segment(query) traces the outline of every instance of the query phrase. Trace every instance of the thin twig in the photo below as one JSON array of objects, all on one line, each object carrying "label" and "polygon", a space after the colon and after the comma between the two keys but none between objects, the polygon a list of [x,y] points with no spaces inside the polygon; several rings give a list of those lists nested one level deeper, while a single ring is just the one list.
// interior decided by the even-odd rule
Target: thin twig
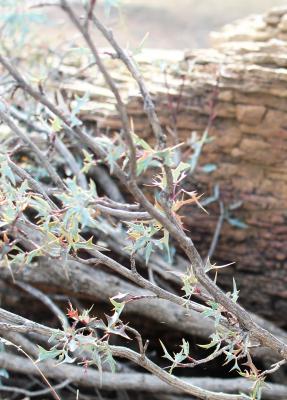
[{"label": "thin twig", "polygon": [[[44,395],[51,393],[51,388],[48,388],[39,390],[31,391],[17,387],[8,386],[2,385],[0,385],[0,391],[17,393],[22,394],[28,397],[34,397]],[[54,390],[59,390],[64,388],[70,384],[71,383],[69,379],[67,379],[62,382],[58,384],[53,386]]]},{"label": "thin twig", "polygon": [[213,256],[218,243],[219,238],[224,220],[224,207],[223,202],[219,200],[219,205],[220,213],[214,233],[212,241],[210,247],[208,251],[207,259],[211,260],[211,259]]},{"label": "thin twig", "polygon": [[124,198],[120,191],[119,187],[116,183],[111,177],[104,167],[100,166],[101,165],[96,165],[89,170],[89,174],[99,185],[103,190],[108,197],[115,202],[120,203],[124,203]]},{"label": "thin twig", "polygon": [[[87,181],[85,176],[82,172],[74,156],[60,139],[58,135],[56,135],[54,143],[55,147],[62,156],[69,166],[77,178],[79,185],[85,189],[87,186]],[[40,125],[35,122],[32,122],[25,113],[12,106],[9,109],[11,115],[15,118],[21,122],[25,123],[27,127],[37,132],[44,133],[49,137],[49,132]]]},{"label": "thin twig", "polygon": [[43,164],[49,173],[52,179],[57,186],[65,190],[66,186],[58,174],[45,155],[38,147],[14,122],[9,116],[9,115],[0,108],[0,117],[9,128],[20,138],[33,150],[37,157],[40,164]]},{"label": "thin twig", "polygon": [[[2,342],[4,342],[4,344],[15,347],[19,352],[20,352],[33,363],[34,366],[42,378],[49,388],[52,395],[56,400],[61,400],[61,399],[57,393],[54,388],[50,383],[49,381],[33,359],[28,353],[20,347],[11,342],[4,339],[4,341],[2,338]],[[1,337],[0,339],[1,341]]]},{"label": "thin twig", "polygon": [[111,45],[117,53],[118,58],[122,60],[138,85],[144,102],[144,109],[146,113],[156,139],[158,148],[161,149],[165,147],[166,143],[166,137],[163,131],[156,113],[153,101],[147,88],[144,80],[133,59],[123,50],[114,37],[112,31],[108,30],[99,20],[93,13],[92,19],[95,25],[101,32],[106,39]]},{"label": "thin twig", "polygon": [[31,188],[32,189],[37,193],[40,193],[47,202],[52,208],[57,208],[57,207],[54,202],[50,199],[42,185],[37,181],[33,179],[33,177],[27,172],[16,164],[7,156],[8,158],[8,163],[14,173],[16,173],[23,181],[26,180]]},{"label": "thin twig", "polygon": [[61,5],[63,9],[67,14],[73,23],[77,28],[82,35],[90,49],[97,64],[99,69],[103,76],[109,88],[112,92],[114,96],[116,101],[117,107],[122,123],[123,130],[123,134],[128,148],[129,154],[129,171],[131,179],[136,179],[136,150],[131,133],[129,121],[127,111],[118,89],[114,81],[105,67],[103,63],[96,47],[93,40],[90,35],[88,31],[80,22],[73,9],[66,0],[61,0]]},{"label": "thin twig", "polygon": [[95,206],[96,210],[99,210],[101,213],[110,215],[119,218],[124,221],[140,219],[138,220],[150,220],[151,218],[149,214],[145,212],[129,211],[117,209],[110,208],[100,204],[99,202],[95,201],[96,202],[91,202],[90,204]]},{"label": "thin twig", "polygon": [[140,207],[139,204],[135,204],[121,203],[108,198],[99,198],[98,202],[107,207],[117,209],[129,211],[139,211]]},{"label": "thin twig", "polygon": [[218,357],[226,351],[229,347],[229,345],[223,347],[217,351],[214,352],[210,355],[202,359],[198,360],[193,360],[192,362],[186,363],[181,363],[177,364],[177,367],[190,368],[192,368],[202,364],[205,364],[213,360]]},{"label": "thin twig", "polygon": [[285,359],[282,360],[272,365],[269,369],[262,372],[259,376],[260,378],[274,373],[280,368],[287,363],[287,360]]},{"label": "thin twig", "polygon": [[17,281],[14,281],[14,285],[15,284],[19,287],[39,300],[49,308],[52,312],[59,320],[62,326],[63,322],[67,328],[69,325],[69,323],[67,318],[64,312],[45,294],[38,289],[37,289],[26,283]]},{"label": "thin twig", "polygon": [[[92,150],[96,154],[100,157],[104,159],[106,157],[106,153],[102,149],[95,141],[94,139],[78,127],[73,128],[70,123],[70,117],[63,112],[56,106],[42,93],[38,90],[34,89],[24,78],[14,66],[4,57],[0,53],[0,62],[3,66],[10,74],[14,78],[17,83],[17,85],[21,88],[38,102],[45,106],[50,112],[58,117],[62,121],[63,125],[63,130],[72,138],[76,138],[80,140],[82,144],[84,144]],[[114,171],[117,177],[124,183],[127,178],[126,174],[121,170],[121,168],[116,165],[114,167]]]}]

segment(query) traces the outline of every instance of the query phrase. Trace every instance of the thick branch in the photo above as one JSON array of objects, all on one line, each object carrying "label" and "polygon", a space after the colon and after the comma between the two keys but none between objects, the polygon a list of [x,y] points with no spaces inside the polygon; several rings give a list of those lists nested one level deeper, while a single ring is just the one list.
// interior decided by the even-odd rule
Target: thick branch
[{"label": "thick branch", "polygon": [[[90,369],[84,371],[82,367],[67,365],[62,365],[55,367],[53,364],[47,367],[47,363],[40,363],[39,365],[47,377],[59,380],[69,380],[75,384],[86,387],[99,388],[106,390],[120,390],[143,391],[147,393],[171,393],[178,394],[186,392],[180,388],[176,388],[162,381],[155,376],[144,373],[115,373],[103,372],[102,375],[97,371]],[[249,393],[252,384],[244,379],[192,378],[184,378],[185,385],[193,385],[209,391],[230,393],[239,392]],[[2,367],[10,371],[26,374],[37,375],[37,371],[29,361],[21,357],[5,353],[0,353],[0,362]],[[287,395],[287,389],[284,385],[269,384],[263,390],[263,399],[281,400],[285,400]],[[222,399],[239,399],[243,396],[227,396]],[[211,399],[209,396],[204,399]],[[58,389],[58,386],[53,387]]]}]

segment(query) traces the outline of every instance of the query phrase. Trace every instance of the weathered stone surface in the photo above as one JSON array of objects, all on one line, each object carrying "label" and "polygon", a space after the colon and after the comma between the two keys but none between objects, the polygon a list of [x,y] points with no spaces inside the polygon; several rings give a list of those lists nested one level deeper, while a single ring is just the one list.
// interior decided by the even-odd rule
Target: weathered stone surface
[{"label": "weathered stone surface", "polygon": [[265,14],[256,16],[253,16],[240,20],[233,24],[229,24],[224,27],[218,32],[214,32],[211,36],[214,45],[219,46],[224,45],[228,42],[247,42],[251,43],[258,42],[267,42],[273,39],[278,39],[286,41],[287,35],[287,7],[279,7],[272,9]]},{"label": "weathered stone surface", "polygon": [[236,110],[236,116],[238,121],[245,124],[250,125],[256,125],[260,123],[267,109],[263,106],[249,105],[237,105]]},{"label": "weathered stone surface", "polygon": [[287,31],[287,16],[285,13],[281,18],[280,22],[278,24],[278,29],[285,32]]}]

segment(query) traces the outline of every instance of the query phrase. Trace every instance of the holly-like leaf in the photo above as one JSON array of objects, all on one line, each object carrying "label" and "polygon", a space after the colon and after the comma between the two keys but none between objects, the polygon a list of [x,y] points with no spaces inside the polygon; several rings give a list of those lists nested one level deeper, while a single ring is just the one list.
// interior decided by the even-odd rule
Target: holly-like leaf
[{"label": "holly-like leaf", "polygon": [[159,340],[164,352],[164,356],[162,356],[162,357],[167,359],[173,363],[174,361],[173,357],[169,354],[166,348],[161,340]]},{"label": "holly-like leaf", "polygon": [[55,359],[62,354],[63,351],[55,348],[50,350],[47,350],[40,346],[38,346],[39,348],[39,352],[38,359],[35,361],[38,362],[44,361],[50,359]]},{"label": "holly-like leaf", "polygon": [[15,176],[14,175],[12,171],[12,170],[8,164],[8,162],[2,162],[0,167],[0,171],[1,175],[5,177],[15,186],[16,184]]},{"label": "holly-like leaf", "polygon": [[59,358],[60,362],[56,364],[58,365],[57,366],[65,363],[70,364],[74,363],[76,360],[76,358],[71,358],[68,353],[69,352],[66,351],[62,352],[62,353]]}]

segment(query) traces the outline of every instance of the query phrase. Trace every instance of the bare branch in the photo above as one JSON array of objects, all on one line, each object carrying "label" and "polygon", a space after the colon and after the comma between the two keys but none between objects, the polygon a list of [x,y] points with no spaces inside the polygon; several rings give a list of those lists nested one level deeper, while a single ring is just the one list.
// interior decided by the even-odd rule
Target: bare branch
[{"label": "bare branch", "polygon": [[22,139],[24,143],[28,144],[29,147],[33,150],[37,157],[40,164],[43,164],[49,173],[52,179],[56,185],[65,190],[66,186],[58,174],[45,155],[34,143],[13,121],[8,115],[7,112],[2,111],[0,107],[0,117],[18,137]]},{"label": "bare branch", "polygon": [[151,218],[149,214],[145,212],[128,211],[106,207],[106,206],[102,205],[97,201],[93,202],[91,202],[91,205],[95,205],[96,210],[99,210],[101,213],[113,216],[125,221],[138,219],[141,220],[150,220]]},{"label": "bare branch", "polygon": [[[27,397],[29,398],[31,397],[35,397],[45,395],[51,393],[51,389],[49,387],[45,389],[30,391],[26,389],[15,387],[10,386],[0,385],[0,391],[7,392],[17,393],[22,394]],[[52,387],[56,390],[59,390],[64,388],[68,386],[71,383],[69,379],[67,379],[62,382]]]},{"label": "bare branch", "polygon": [[35,358],[38,358],[39,348],[27,338],[19,333],[14,331],[11,331],[6,329],[0,331],[0,336],[15,344],[19,347],[20,347],[27,353],[31,356]]},{"label": "bare branch", "polygon": [[[54,145],[57,150],[63,157],[63,158],[67,163],[71,169],[71,170],[76,176],[80,186],[87,189],[87,181],[85,176],[82,172],[74,156],[60,139],[58,136],[56,136]],[[33,130],[37,132],[44,133],[48,136],[49,132],[43,128],[38,124],[36,122],[32,122],[25,113],[19,110],[12,106],[9,108],[10,114],[21,122],[25,123],[26,126]]]},{"label": "bare branch", "polygon": [[[156,393],[179,394],[183,393],[183,391],[167,384],[156,377],[149,374],[128,372],[129,373],[120,373],[114,374],[107,372],[103,372],[101,377],[99,372],[92,369],[88,369],[83,373],[82,368],[69,365],[65,365],[46,367],[44,363],[41,363],[42,367],[48,377],[60,380],[68,379],[78,385],[85,387],[97,388],[105,390],[124,390],[143,391],[146,393]],[[249,393],[252,384],[246,380],[241,378],[231,379],[207,378],[184,378],[184,381],[198,387],[211,391],[229,393],[240,392]],[[22,357],[1,353],[0,358],[1,364],[10,371],[21,372],[26,372],[32,374],[37,374],[30,363]],[[287,390],[286,386],[275,384],[269,384],[263,388],[262,399],[277,400],[285,400],[287,395]],[[61,389],[58,385],[54,385],[55,390]]]},{"label": "bare branch", "polygon": [[58,306],[45,294],[38,289],[37,289],[26,283],[15,281],[14,283],[19,287],[39,300],[48,307],[51,311],[59,320],[62,326],[63,322],[67,328],[69,325],[68,320],[66,316]]},{"label": "bare branch", "polygon": [[[72,128],[70,122],[69,117],[66,115],[56,106],[43,94],[37,90],[32,87],[9,61],[4,57],[0,53],[0,62],[3,66],[11,75],[16,81],[19,86],[20,87],[37,101],[44,105],[50,112],[58,117],[63,123],[63,128],[66,133],[72,138],[76,138],[80,139],[82,144],[84,144],[89,147],[92,151],[100,157],[105,158],[106,154],[95,142],[89,135],[82,130],[78,128]],[[124,183],[126,180],[126,175],[116,164],[114,167],[114,171],[117,177]]]},{"label": "bare branch", "polygon": [[35,190],[36,193],[40,193],[47,202],[53,208],[57,207],[49,197],[46,192],[42,185],[37,181],[32,178],[30,174],[16,164],[7,156],[8,158],[8,163],[11,168],[23,181],[26,180],[31,188],[31,189]]},{"label": "bare branch", "polygon": [[165,134],[164,134],[157,115],[155,109],[153,102],[144,80],[134,60],[123,50],[114,37],[112,31],[110,31],[101,23],[97,17],[93,13],[92,19],[97,28],[99,29],[108,42],[109,42],[116,52],[118,58],[122,60],[138,85],[144,102],[144,109],[146,113],[156,139],[158,148],[161,149],[165,147],[166,143],[166,138]]},{"label": "bare branch", "polygon": [[22,317],[0,308],[0,320],[6,322],[1,322],[0,329],[10,329],[14,332],[23,332],[27,333],[31,332],[40,334],[47,337],[51,336],[53,332],[58,331],[45,326],[29,320]]},{"label": "bare branch", "polygon": [[119,112],[123,126],[123,134],[126,141],[129,153],[130,177],[132,179],[136,179],[136,149],[133,140],[131,132],[127,113],[126,108],[119,92],[112,78],[109,73],[105,67],[90,35],[88,31],[80,22],[72,8],[66,0],[61,0],[61,5],[68,15],[73,23],[77,28],[82,35],[90,49],[94,57],[98,67],[104,78],[109,88],[112,92],[116,100],[118,112]]},{"label": "bare branch", "polygon": [[124,198],[119,189],[117,185],[106,170],[102,166],[98,165],[93,167],[92,167],[89,172],[89,176],[90,174],[96,181],[103,190],[108,197],[115,202],[120,203],[124,203]]},{"label": "bare branch", "polygon": [[[144,290],[120,278],[119,275],[111,274],[98,268],[91,268],[80,262],[73,261],[69,261],[69,277],[67,277],[63,268],[63,262],[58,260],[50,261],[42,257],[38,262],[36,268],[25,267],[24,271],[20,268],[12,267],[12,271],[15,279],[24,281],[34,285],[44,285],[47,287],[53,287],[57,290],[64,289],[69,286],[68,295],[99,302],[108,302],[108,299],[116,295],[120,292],[130,294],[141,299],[136,302],[131,302],[127,304],[124,310],[124,315],[129,314],[137,315],[148,320],[151,319],[153,323],[160,322],[164,322],[167,327],[174,328],[187,334],[191,333],[195,336],[207,339],[213,332],[213,322],[208,319],[202,319],[201,315],[190,308],[186,309],[181,306],[171,303],[166,300],[153,299],[142,297],[151,295],[152,291]],[[8,269],[0,268],[0,278],[11,281],[11,274]],[[153,312],[149,312],[152,308]]]},{"label": "bare branch", "polygon": [[[130,372],[113,374],[104,371],[102,375],[97,371],[89,368],[84,374],[81,367],[66,365],[62,365],[55,367],[53,363],[40,363],[41,368],[48,377],[61,380],[68,379],[76,384],[87,387],[100,388],[104,390],[142,390],[148,393],[189,393],[194,392],[193,388],[202,387],[195,392],[199,394],[198,398],[224,400],[242,400],[247,398],[241,395],[229,395],[225,393],[240,392],[249,393],[252,384],[245,379],[191,378],[184,378],[180,387],[174,385],[170,385],[170,378],[177,384],[178,379],[164,371],[164,379],[147,374]],[[11,371],[34,374],[38,373],[29,362],[22,357],[4,353],[0,353],[0,361],[2,366]],[[276,384],[268,384],[263,390],[262,399],[285,400],[287,393],[287,389],[285,386]],[[113,351],[115,356],[123,357],[127,357],[133,361],[140,363],[141,355],[130,350],[128,354],[121,348],[114,347]],[[146,369],[154,371],[154,363],[148,364]],[[167,380],[168,384],[164,381]]]},{"label": "bare branch", "polygon": [[219,238],[224,220],[224,206],[222,201],[219,201],[219,205],[220,213],[217,223],[212,240],[210,247],[208,252],[207,259],[211,260],[211,259],[213,256],[218,243]]}]

